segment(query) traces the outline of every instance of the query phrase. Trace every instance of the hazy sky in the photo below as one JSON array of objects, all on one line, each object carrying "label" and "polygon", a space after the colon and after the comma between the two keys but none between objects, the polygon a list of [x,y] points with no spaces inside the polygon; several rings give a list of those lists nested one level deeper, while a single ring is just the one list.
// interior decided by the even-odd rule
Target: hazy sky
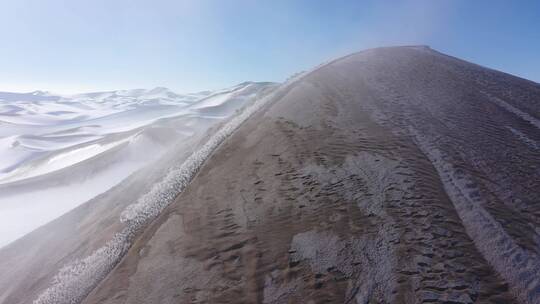
[{"label": "hazy sky", "polygon": [[188,92],[226,87],[246,80],[265,81],[282,81],[292,74],[333,58],[374,46],[412,44],[426,44],[446,53],[487,66],[540,82],[540,1],[480,1],[458,0],[393,1],[375,0],[371,1],[217,0],[0,0],[0,91],[29,91],[37,89],[66,93],[86,91],[164,86],[180,92]]}]

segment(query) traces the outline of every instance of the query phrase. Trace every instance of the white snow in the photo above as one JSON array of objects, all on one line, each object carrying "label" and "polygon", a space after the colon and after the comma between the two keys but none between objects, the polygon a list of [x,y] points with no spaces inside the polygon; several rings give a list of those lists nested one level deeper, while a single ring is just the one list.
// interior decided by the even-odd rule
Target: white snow
[{"label": "white snow", "polygon": [[141,197],[138,201],[127,207],[121,215],[120,220],[126,225],[124,229],[118,233],[108,242],[89,256],[64,266],[55,277],[51,286],[47,289],[35,300],[33,304],[66,303],[76,303],[81,301],[109,272],[120,260],[130,247],[135,236],[147,223],[153,219],[182,192],[205,161],[224,139],[230,135],[248,118],[260,108],[279,91],[284,90],[297,79],[293,79],[276,91],[261,99],[255,100],[253,104],[231,119],[220,129],[201,147],[180,165],[172,167],[162,181],[154,185],[150,191]]},{"label": "white snow", "polygon": [[0,248],[36,228],[54,219],[116,185],[133,173],[157,160],[173,146],[177,149],[188,149],[185,138],[197,134],[202,135],[206,130],[223,119],[229,114],[209,117],[210,112],[201,113],[207,106],[192,107],[206,97],[220,95],[219,99],[212,99],[212,106],[227,105],[232,97],[236,98],[232,104],[233,110],[241,107],[247,99],[238,98],[245,87],[250,87],[250,92],[265,89],[266,84],[246,83],[217,93],[207,92],[181,95],[164,88],[127,90],[81,94],[68,96],[55,96],[48,93],[0,93],[0,232]]},{"label": "white snow", "polygon": [[486,93],[483,93],[486,95],[496,104],[519,117],[525,121],[526,121],[537,128],[540,129],[540,120],[539,120],[525,112],[524,112],[505,101],[501,99],[494,96],[492,96]]},{"label": "white snow", "polygon": [[115,142],[104,144],[93,144],[85,146],[81,148],[72,149],[65,152],[61,152],[49,158],[43,163],[37,166],[30,166],[28,167],[22,166],[3,176],[0,175],[0,182],[5,183],[19,180],[53,172],[73,165],[95,156],[128,141],[133,137],[129,137]]},{"label": "white snow", "polygon": [[0,245],[6,244],[14,240],[51,221],[81,204],[106,191],[123,180],[127,176],[140,167],[135,162],[125,162],[111,167],[98,175],[92,176],[82,182],[78,182],[42,190],[32,191],[31,190],[4,197],[1,197],[0,216]]},{"label": "white snow", "polygon": [[510,285],[514,293],[521,303],[538,303],[539,296],[537,292],[538,280],[538,273],[540,273],[540,259],[538,255],[521,247],[515,240],[485,208],[487,198],[473,195],[479,190],[469,185],[476,185],[474,177],[447,160],[449,158],[446,152],[434,146],[426,137],[416,130],[411,128],[411,132],[414,136],[420,148],[433,164],[438,173],[443,185],[457,212],[467,232],[479,250],[493,267]]},{"label": "white snow", "polygon": [[525,134],[509,126],[506,126],[506,128],[512,132],[518,139],[531,148],[535,150],[540,150],[540,143],[539,143],[525,135]]}]

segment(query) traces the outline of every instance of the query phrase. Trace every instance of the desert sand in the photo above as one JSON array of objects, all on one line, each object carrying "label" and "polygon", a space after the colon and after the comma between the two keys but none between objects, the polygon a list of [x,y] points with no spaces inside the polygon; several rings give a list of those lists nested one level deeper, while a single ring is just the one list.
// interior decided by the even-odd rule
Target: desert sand
[{"label": "desert sand", "polygon": [[540,85],[535,83],[459,60],[420,46],[374,49],[354,54],[322,66],[296,80],[251,117],[213,153],[189,185],[141,235],[116,267],[82,303],[474,303],[540,303],[540,208],[540,122]]}]

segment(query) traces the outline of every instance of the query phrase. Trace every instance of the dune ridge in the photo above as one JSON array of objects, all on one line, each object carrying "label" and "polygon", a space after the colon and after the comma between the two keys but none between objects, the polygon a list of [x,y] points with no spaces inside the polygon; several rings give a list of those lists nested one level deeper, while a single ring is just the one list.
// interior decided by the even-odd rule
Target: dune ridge
[{"label": "dune ridge", "polygon": [[305,75],[248,119],[210,156],[189,185],[149,226],[114,270],[89,295],[82,303],[146,303],[153,302],[210,303],[286,303],[290,302],[337,303],[401,302],[494,303],[537,303],[540,297],[538,271],[540,211],[537,206],[540,158],[534,146],[540,139],[534,119],[540,116],[540,85],[529,81],[453,58],[424,47],[411,46],[368,50],[333,61]]}]

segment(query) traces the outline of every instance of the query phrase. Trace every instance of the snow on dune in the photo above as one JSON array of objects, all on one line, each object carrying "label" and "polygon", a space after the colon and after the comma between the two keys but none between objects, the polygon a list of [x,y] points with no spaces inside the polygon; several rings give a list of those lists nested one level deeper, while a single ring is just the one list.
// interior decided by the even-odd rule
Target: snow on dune
[{"label": "snow on dune", "polygon": [[199,104],[203,100],[219,95],[219,99],[211,99],[213,107],[228,104],[234,111],[243,106],[247,99],[242,97],[243,89],[249,87],[250,94],[264,89],[268,84],[246,83],[221,91],[179,95],[165,88],[126,90],[80,94],[68,96],[54,96],[48,93],[38,92],[24,94],[0,92],[0,229],[3,233],[0,242],[1,247],[116,185],[131,174],[156,160],[172,147],[180,147],[187,137],[202,133],[234,112],[220,112],[218,116],[209,117],[203,110],[211,105]]},{"label": "snow on dune", "polygon": [[36,136],[11,136],[16,138],[17,144],[29,149],[39,150],[43,151],[47,151],[63,149],[77,145],[103,138],[103,136],[99,135],[95,135],[91,133],[72,133],[65,135],[58,135]]},{"label": "snow on dune", "polygon": [[182,192],[192,178],[197,172],[204,162],[221,143],[248,118],[259,109],[276,94],[288,87],[284,86],[269,95],[255,101],[237,115],[233,117],[221,128],[203,145],[181,164],[172,167],[162,181],[156,184],[136,202],[128,206],[120,215],[120,219],[126,226],[122,231],[115,234],[113,238],[91,255],[63,267],[55,277],[52,285],[47,289],[35,300],[33,304],[66,303],[78,303],[113,269],[130,247],[134,238],[147,223],[153,219]]},{"label": "snow on dune", "polygon": [[99,174],[93,175],[81,182],[76,182],[48,188],[46,189],[34,190],[30,189],[13,195],[4,196],[0,196],[0,232],[0,246],[8,243],[30,232],[38,227],[47,223],[98,195],[108,190],[113,186],[121,182],[124,178],[132,173],[140,167],[133,161],[127,161],[112,166]]},{"label": "snow on dune", "polygon": [[[253,86],[249,84],[239,86],[212,94],[208,92],[196,94],[179,95],[165,88],[127,90],[81,94],[57,98],[50,101],[51,95],[42,101],[36,93],[21,94],[15,93],[0,93],[0,100],[9,100],[0,103],[0,155],[6,155],[12,150],[19,154],[35,154],[46,151],[51,159],[47,162],[49,166],[61,155],[83,155],[85,151],[96,151],[110,146],[109,144],[93,143],[80,147],[79,145],[116,134],[135,130],[150,125],[158,120],[183,115],[197,115],[200,109],[210,106],[218,106],[227,102],[233,94],[240,95],[244,87]],[[15,170],[33,167],[32,171],[23,175],[27,178],[49,172],[53,169],[46,169],[42,166],[20,163],[21,159],[8,160],[4,157],[1,172],[5,176],[0,179],[1,184],[12,180],[4,177],[19,174]],[[72,146],[74,151],[63,151]],[[78,161],[72,161],[65,166],[72,165]],[[11,172],[6,172],[6,168],[10,168]],[[80,161],[87,158],[80,156]]]},{"label": "snow on dune", "polygon": [[81,162],[129,141],[132,137],[129,137],[118,141],[105,144],[92,144],[79,148],[69,150],[65,152],[61,152],[49,158],[39,165],[35,166],[30,165],[28,166],[21,166],[4,176],[0,176],[0,182],[3,183],[11,182],[48,173],[63,169]]},{"label": "snow on dune", "polygon": [[0,138],[0,180],[3,172],[12,170],[36,153],[29,149],[25,149],[19,145],[17,140],[18,136],[14,135]]},{"label": "snow on dune", "polygon": [[193,109],[199,109],[210,108],[219,106],[224,105],[228,101],[229,101],[233,98],[238,97],[243,98],[247,98],[251,97],[250,91],[257,87],[257,84],[244,83],[235,87],[225,90],[218,91],[206,97],[195,103],[190,107]]},{"label": "snow on dune", "polygon": [[203,100],[196,104],[191,108],[195,109],[199,109],[207,107],[211,107],[216,106],[222,104],[233,95],[233,92],[228,92],[224,93],[221,93],[213,95]]}]

